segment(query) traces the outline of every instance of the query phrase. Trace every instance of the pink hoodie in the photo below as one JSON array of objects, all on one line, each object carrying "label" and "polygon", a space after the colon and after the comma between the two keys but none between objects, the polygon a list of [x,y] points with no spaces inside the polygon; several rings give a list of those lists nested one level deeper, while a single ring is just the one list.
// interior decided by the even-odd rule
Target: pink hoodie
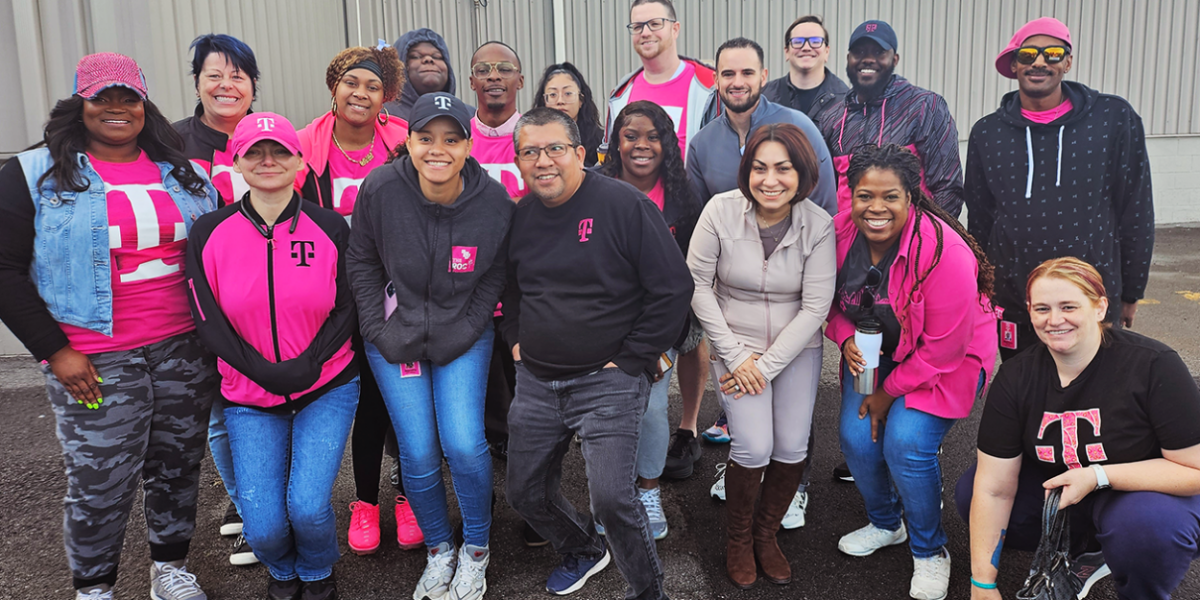
[{"label": "pink hoodie", "polygon": [[[898,364],[884,382],[884,390],[895,397],[905,396],[907,407],[945,418],[960,419],[969,415],[973,406],[981,368],[991,377],[998,346],[997,317],[987,299],[976,293],[977,261],[968,244],[947,225],[927,214],[922,217],[919,235],[924,239],[918,267],[922,274],[931,268],[936,244],[936,227],[942,230],[943,250],[939,263],[932,270],[910,302],[909,297],[916,279],[910,268],[909,242],[914,234],[914,213],[910,211],[910,218],[900,238],[898,254],[889,271],[887,293],[901,326],[901,338],[892,357]],[[835,215],[834,225],[837,242],[837,265],[840,269],[858,232],[848,210]],[[829,314],[826,336],[839,346],[855,332],[855,325],[843,314],[835,300]]]}]

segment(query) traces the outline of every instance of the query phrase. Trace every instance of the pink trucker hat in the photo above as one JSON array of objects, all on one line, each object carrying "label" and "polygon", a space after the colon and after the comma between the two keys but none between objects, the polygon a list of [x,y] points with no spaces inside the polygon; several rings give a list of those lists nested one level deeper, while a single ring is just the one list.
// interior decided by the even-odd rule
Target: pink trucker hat
[{"label": "pink trucker hat", "polygon": [[238,124],[230,143],[230,149],[236,157],[244,156],[245,152],[258,141],[269,139],[278,142],[286,148],[293,154],[300,154],[300,144],[296,131],[288,119],[276,113],[266,112],[247,114]]},{"label": "pink trucker hat", "polygon": [[995,65],[998,72],[1005,77],[1016,80],[1016,75],[1011,71],[1012,55],[1028,38],[1038,35],[1046,35],[1063,40],[1070,49],[1072,43],[1069,30],[1065,24],[1052,17],[1042,17],[1027,23],[1016,32],[1006,47],[996,58]]},{"label": "pink trucker hat", "polygon": [[75,76],[74,93],[86,99],[94,98],[106,89],[115,86],[123,86],[137,93],[142,100],[146,100],[148,96],[146,81],[143,72],[132,58],[120,54],[107,52],[88,55],[81,58],[77,65]]}]

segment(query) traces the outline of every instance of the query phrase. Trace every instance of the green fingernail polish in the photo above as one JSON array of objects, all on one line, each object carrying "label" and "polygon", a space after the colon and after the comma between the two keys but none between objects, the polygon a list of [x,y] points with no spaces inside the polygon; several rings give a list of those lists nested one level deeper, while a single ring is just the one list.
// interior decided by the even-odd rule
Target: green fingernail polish
[{"label": "green fingernail polish", "polygon": [[103,402],[103,398],[101,397],[97,399],[97,406]]},{"label": "green fingernail polish", "polygon": [[103,383],[103,378],[98,376],[96,379],[98,383]]}]

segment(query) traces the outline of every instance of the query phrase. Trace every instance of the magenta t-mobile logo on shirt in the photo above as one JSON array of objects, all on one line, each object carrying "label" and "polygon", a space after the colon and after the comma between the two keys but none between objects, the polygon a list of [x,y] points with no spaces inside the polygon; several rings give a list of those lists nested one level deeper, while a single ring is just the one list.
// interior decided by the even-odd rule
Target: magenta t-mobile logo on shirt
[{"label": "magenta t-mobile logo on shirt", "polygon": [[589,241],[588,235],[592,233],[593,229],[592,230],[593,219],[589,218],[580,220],[578,228],[579,239],[580,243]]},{"label": "magenta t-mobile logo on shirt", "polygon": [[[1092,426],[1093,436],[1100,437],[1101,421],[1100,408],[1084,410],[1068,411],[1062,413],[1044,412],[1037,439],[1042,439],[1048,425],[1058,422],[1061,426],[1063,461],[1069,469],[1082,468],[1078,453],[1079,441],[1078,437],[1079,421],[1084,421]],[[1085,445],[1085,451],[1090,463],[1100,462],[1108,460],[1102,442]],[[1035,447],[1039,461],[1055,463],[1054,447],[1039,445]]]},{"label": "magenta t-mobile logo on shirt", "polygon": [[477,252],[477,247],[455,246],[452,247],[449,271],[459,273],[474,272]]}]

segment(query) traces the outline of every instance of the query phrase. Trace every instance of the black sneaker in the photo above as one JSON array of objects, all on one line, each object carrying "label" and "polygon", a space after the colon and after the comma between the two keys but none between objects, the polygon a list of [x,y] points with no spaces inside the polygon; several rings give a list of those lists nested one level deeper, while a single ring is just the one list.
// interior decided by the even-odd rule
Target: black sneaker
[{"label": "black sneaker", "polygon": [[241,535],[243,528],[243,521],[232,501],[230,501],[227,506],[219,531],[221,536],[232,536]]},{"label": "black sneaker", "polygon": [[853,483],[855,480],[848,467],[847,463],[843,462],[833,469],[833,476],[836,480],[844,482]]},{"label": "black sneaker", "polygon": [[508,456],[508,440],[506,439],[490,442],[489,443],[489,450],[494,457],[501,460],[507,460]]},{"label": "black sneaker", "polygon": [[1078,600],[1083,600],[1088,594],[1093,585],[1111,573],[1101,550],[1082,554],[1069,560],[1069,571],[1082,583],[1082,589],[1077,595]]},{"label": "black sneaker", "polygon": [[243,535],[239,534],[233,543],[233,547],[230,556],[230,564],[237,566],[246,566],[256,564],[260,561],[255,555]]},{"label": "black sneaker", "polygon": [[269,575],[269,582],[267,590],[267,600],[300,600],[302,589],[302,582],[297,578],[281,581]]},{"label": "black sneaker", "polygon": [[661,477],[668,479],[685,479],[691,476],[695,463],[700,459],[702,452],[700,441],[690,430],[679,428],[672,436],[663,471]]},{"label": "black sneaker", "polygon": [[549,541],[541,536],[534,528],[527,523],[524,523],[522,534],[524,544],[529,547],[540,547],[548,545]]},{"label": "black sneaker", "polygon": [[338,598],[336,580],[332,572],[329,576],[321,580],[305,583],[303,587],[303,591],[300,597],[301,600],[335,600]]}]

